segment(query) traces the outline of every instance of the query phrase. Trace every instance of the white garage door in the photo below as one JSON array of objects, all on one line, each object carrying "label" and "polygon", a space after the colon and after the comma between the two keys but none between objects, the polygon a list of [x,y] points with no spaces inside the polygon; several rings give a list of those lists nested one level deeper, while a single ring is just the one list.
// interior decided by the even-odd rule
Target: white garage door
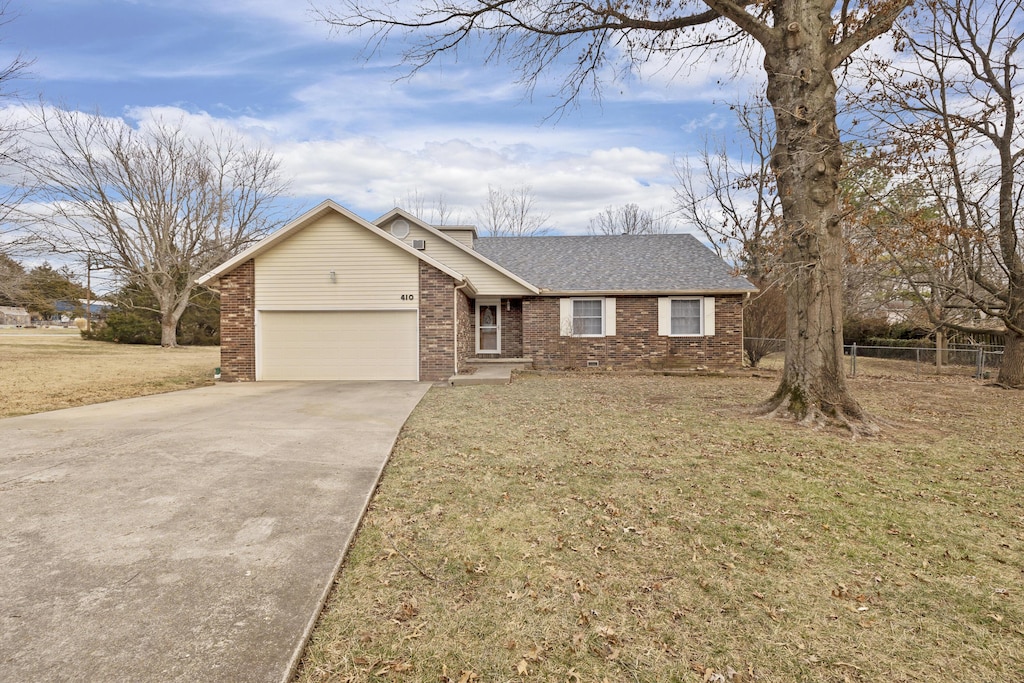
[{"label": "white garage door", "polygon": [[261,380],[418,380],[418,320],[416,311],[270,311],[260,313],[260,332]]}]

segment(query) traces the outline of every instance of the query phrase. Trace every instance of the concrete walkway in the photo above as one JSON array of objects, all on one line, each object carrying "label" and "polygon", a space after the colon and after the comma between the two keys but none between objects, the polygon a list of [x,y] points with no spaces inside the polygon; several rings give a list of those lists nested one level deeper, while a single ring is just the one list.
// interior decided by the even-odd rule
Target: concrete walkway
[{"label": "concrete walkway", "polygon": [[0,421],[0,679],[16,681],[282,681],[290,674],[403,423],[430,385],[404,382],[229,384]]}]

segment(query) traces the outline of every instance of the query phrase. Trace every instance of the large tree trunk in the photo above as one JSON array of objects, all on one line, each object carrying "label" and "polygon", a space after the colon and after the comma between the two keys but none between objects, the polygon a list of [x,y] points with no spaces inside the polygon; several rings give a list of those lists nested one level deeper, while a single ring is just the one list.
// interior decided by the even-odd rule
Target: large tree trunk
[{"label": "large tree trunk", "polygon": [[174,316],[173,312],[161,313],[161,347],[177,347],[176,336],[178,318]]},{"label": "large tree trunk", "polygon": [[189,303],[193,287],[185,288],[183,292],[176,291],[174,285],[167,286],[165,282],[162,291],[162,296],[158,297],[161,311],[161,347],[177,347],[176,335],[178,324]]},{"label": "large tree trunk", "polygon": [[830,63],[831,2],[818,0],[776,4],[777,41],[766,47],[767,97],[775,113],[777,141],[772,158],[785,220],[785,244],[782,257],[787,296],[787,344],[783,376],[775,395],[765,404],[765,411],[772,414],[787,413],[804,422],[818,422],[832,418],[858,431],[874,429],[863,424],[864,413],[847,388],[843,366],[843,327],[842,274],[844,246],[838,214],[838,183],[842,154],[836,120],[836,87]]},{"label": "large tree trunk", "polygon": [[997,381],[1002,386],[1019,389],[1024,389],[1024,338],[1008,329],[1005,336],[1005,345]]}]

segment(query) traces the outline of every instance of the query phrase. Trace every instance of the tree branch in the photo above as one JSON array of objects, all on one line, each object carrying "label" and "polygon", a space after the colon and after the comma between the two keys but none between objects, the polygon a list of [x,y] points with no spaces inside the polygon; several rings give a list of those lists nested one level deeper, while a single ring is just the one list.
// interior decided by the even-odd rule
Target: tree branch
[{"label": "tree branch", "polygon": [[749,35],[761,45],[766,46],[771,39],[774,30],[762,20],[748,13],[745,8],[749,3],[730,0],[703,0],[717,14],[736,24],[743,32]]},{"label": "tree branch", "polygon": [[860,48],[870,41],[888,31],[902,12],[913,3],[913,0],[890,0],[891,6],[885,9],[879,9],[863,24],[851,33],[847,34],[837,43],[833,45],[827,67],[832,71],[843,63]]}]

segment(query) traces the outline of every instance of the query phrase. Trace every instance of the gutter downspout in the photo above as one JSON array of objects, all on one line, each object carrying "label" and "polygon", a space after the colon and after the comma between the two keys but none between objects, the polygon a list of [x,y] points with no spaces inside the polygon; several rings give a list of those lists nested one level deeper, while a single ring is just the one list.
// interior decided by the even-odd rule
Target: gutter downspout
[{"label": "gutter downspout", "polygon": [[458,314],[459,292],[470,284],[468,279],[464,279],[462,284],[456,285],[453,292],[454,300],[453,299],[454,341],[454,356],[453,360],[454,370],[453,374],[457,375],[459,366],[459,321]]}]

